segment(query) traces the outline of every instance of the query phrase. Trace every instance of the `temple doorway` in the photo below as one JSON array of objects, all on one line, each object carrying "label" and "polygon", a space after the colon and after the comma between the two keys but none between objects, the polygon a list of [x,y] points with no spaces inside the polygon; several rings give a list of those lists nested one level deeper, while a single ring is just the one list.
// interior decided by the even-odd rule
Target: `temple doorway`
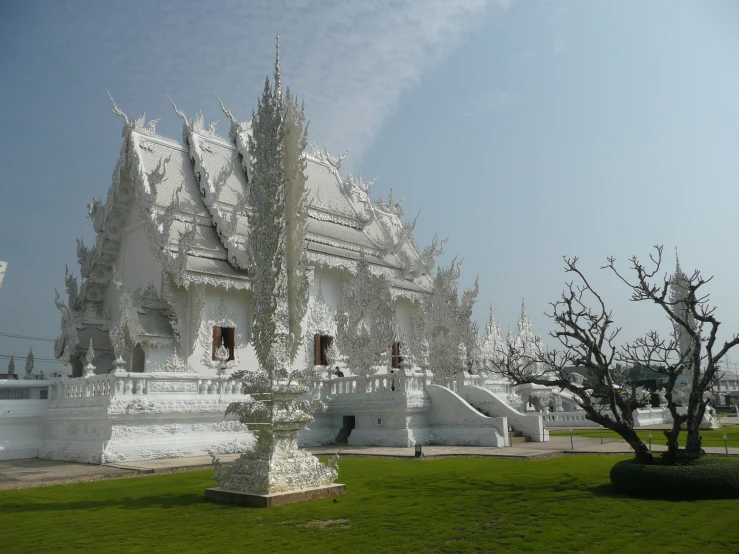
[{"label": "temple doorway", "polygon": [[355,426],[355,416],[351,415],[352,416],[343,416],[343,425],[337,436],[335,440],[336,444],[348,444],[348,438]]}]

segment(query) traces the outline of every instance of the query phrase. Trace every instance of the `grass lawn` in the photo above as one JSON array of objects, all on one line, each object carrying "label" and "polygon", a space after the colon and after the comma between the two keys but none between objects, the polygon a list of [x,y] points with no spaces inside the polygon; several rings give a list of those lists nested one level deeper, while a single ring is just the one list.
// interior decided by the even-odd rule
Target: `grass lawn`
[{"label": "grass lawn", "polygon": [[330,499],[267,509],[241,508],[206,502],[203,489],[213,485],[212,470],[0,492],[0,552],[289,552],[343,552],[579,552],[736,552],[739,548],[738,506],[735,500],[686,502],[646,501],[615,495],[610,491],[609,470],[622,456],[570,456],[542,461],[523,461],[474,458],[461,458],[424,461],[342,458],[339,482],[347,483],[348,493],[334,502]]},{"label": "grass lawn", "polygon": [[[720,429],[710,429],[702,430],[701,434],[703,438],[702,446],[706,447],[724,447],[723,435],[726,434],[728,447],[739,447],[739,426],[728,426]],[[650,432],[652,436],[652,444],[666,445],[666,439],[662,430],[637,429],[637,434],[647,443]],[[573,436],[596,438],[600,438],[600,431],[596,428],[594,429],[581,429],[572,431]],[[612,438],[621,439],[620,435],[607,429],[603,429],[603,438]],[[569,436],[569,430],[559,430],[555,431],[550,428],[550,436]],[[679,436],[679,444],[683,447],[686,436],[684,429]]]}]

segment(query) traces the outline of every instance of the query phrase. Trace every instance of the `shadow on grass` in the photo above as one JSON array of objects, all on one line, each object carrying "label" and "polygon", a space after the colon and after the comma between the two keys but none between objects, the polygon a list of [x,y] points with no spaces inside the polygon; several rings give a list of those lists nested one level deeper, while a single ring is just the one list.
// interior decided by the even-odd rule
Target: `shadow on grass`
[{"label": "shadow on grass", "polygon": [[165,509],[181,508],[204,503],[220,506],[207,501],[203,494],[185,494],[177,496],[151,496],[136,498],[126,498],[95,501],[44,502],[35,504],[27,504],[23,505],[8,503],[3,505],[3,513],[51,512],[63,510],[92,510],[106,508],[119,508],[129,510],[136,510],[153,507]]},{"label": "shadow on grass", "polygon": [[[507,498],[514,500],[524,499],[535,493],[539,498],[551,495],[563,500],[570,496],[582,499],[589,494],[619,498],[624,496],[613,493],[610,483],[593,487],[582,484],[578,485],[576,476],[564,475],[561,481],[546,484],[538,483],[498,483],[471,477],[462,477],[455,483],[420,480],[398,484],[390,489],[382,489],[379,482],[368,481],[353,487],[352,500],[360,503],[376,500],[379,495],[387,499],[410,499],[414,502],[433,502],[447,497],[451,498],[469,496],[470,501],[479,502],[487,500],[492,502]],[[95,501],[41,502],[24,504],[4,503],[2,509],[5,514],[16,513],[52,512],[82,510],[86,511],[110,508],[116,508],[126,510],[139,510],[144,508],[179,509],[207,504],[215,509],[230,509],[230,506],[212,502],[206,499],[203,490],[202,494],[192,493],[173,496],[147,496],[132,498],[107,499]]]},{"label": "shadow on grass", "polygon": [[590,493],[594,496],[600,497],[617,498],[628,498],[627,495],[620,494],[615,491],[610,483],[595,486],[588,489]]}]

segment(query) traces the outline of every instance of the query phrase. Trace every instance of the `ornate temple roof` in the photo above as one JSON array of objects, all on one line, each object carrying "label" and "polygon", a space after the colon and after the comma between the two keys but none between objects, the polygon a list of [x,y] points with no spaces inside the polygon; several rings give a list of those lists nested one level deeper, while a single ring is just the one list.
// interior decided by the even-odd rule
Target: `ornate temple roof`
[{"label": "ornate temple roof", "polygon": [[[83,283],[77,301],[100,303],[111,276],[111,268],[120,239],[121,220],[130,209],[138,209],[155,253],[177,285],[195,282],[238,288],[249,288],[247,237],[249,232],[250,156],[247,145],[251,124],[237,122],[224,107],[231,121],[230,139],[216,136],[213,124],[206,129],[201,114],[191,121],[173,104],[176,112],[183,120],[183,142],[156,135],[156,121],[130,120],[114,104],[114,112],[124,118],[123,145],[106,204],[94,199],[88,207],[97,235],[97,244],[90,249],[80,242],[78,249]],[[374,271],[387,277],[396,294],[414,298],[430,290],[429,274],[438,251],[436,242],[421,253],[415,246],[412,235],[414,223],[402,222],[402,202],[371,199],[370,188],[372,184],[341,170],[343,156],[335,157],[314,146],[312,154],[306,154],[306,170],[309,208],[306,244],[310,262],[317,265],[351,270],[363,251]]]},{"label": "ornate temple roof", "polygon": [[[174,285],[182,287],[194,283],[240,289],[250,289],[248,248],[251,159],[248,147],[251,122],[239,122],[221,105],[231,124],[228,139],[215,135],[215,124],[206,127],[201,114],[191,120],[173,104],[176,113],[183,119],[183,141],[157,135],[156,120],[130,119],[113,104],[113,113],[123,118],[123,143],[106,201],[94,199],[88,206],[97,241],[91,247],[78,240],[81,286],[69,273],[66,278],[69,306],[56,300],[71,337],[91,318],[109,319],[103,308],[104,293],[114,280],[114,268],[129,210],[137,210],[150,244],[150,249]],[[402,202],[371,198],[371,183],[340,169],[343,156],[336,157],[312,145],[312,152],[306,155],[308,216],[306,242],[309,264],[353,271],[363,252],[373,273],[387,278],[394,296],[404,296],[416,302],[431,289],[430,273],[443,245],[435,240],[423,250],[416,248],[413,238],[414,222],[403,222]],[[163,311],[153,311],[151,318],[140,312],[141,327],[154,337],[172,337],[172,329]],[[83,333],[85,341],[68,339],[76,347],[103,340],[95,330]],[[68,340],[59,343],[60,356]],[[94,348],[104,350],[102,341]]]}]

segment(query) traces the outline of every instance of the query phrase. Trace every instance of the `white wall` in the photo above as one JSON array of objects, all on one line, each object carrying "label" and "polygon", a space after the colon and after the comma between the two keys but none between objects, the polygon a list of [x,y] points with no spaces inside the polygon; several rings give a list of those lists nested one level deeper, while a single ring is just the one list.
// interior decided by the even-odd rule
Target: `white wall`
[{"label": "white wall", "polygon": [[[0,460],[6,460],[36,458],[45,438],[46,428],[44,417],[45,411],[48,405],[49,400],[30,399],[28,400],[0,400]],[[35,390],[36,396],[39,390]]]},{"label": "white wall", "polygon": [[[114,263],[116,270],[126,289],[133,290],[141,287],[146,288],[151,282],[161,294],[162,270],[160,262],[156,260],[150,249],[149,241],[145,233],[143,223],[140,219],[135,204],[129,210],[123,230],[120,247]],[[104,305],[111,310],[112,317],[115,321],[119,314],[119,301],[120,293],[111,282],[106,291]]]},{"label": "white wall", "polygon": [[145,288],[152,282],[156,288],[157,292],[161,293],[162,270],[160,262],[156,260],[151,252],[148,239],[145,233],[143,224],[137,225],[126,229],[120,255],[122,254],[121,265],[116,267],[123,280],[124,287],[130,290],[134,290],[141,287]]},{"label": "white wall", "polygon": [[343,283],[351,278],[351,274],[347,271],[317,267],[314,271],[313,287],[310,293],[312,299],[318,294],[319,286],[321,286],[326,304],[334,310],[337,310],[341,304],[341,294]]}]

